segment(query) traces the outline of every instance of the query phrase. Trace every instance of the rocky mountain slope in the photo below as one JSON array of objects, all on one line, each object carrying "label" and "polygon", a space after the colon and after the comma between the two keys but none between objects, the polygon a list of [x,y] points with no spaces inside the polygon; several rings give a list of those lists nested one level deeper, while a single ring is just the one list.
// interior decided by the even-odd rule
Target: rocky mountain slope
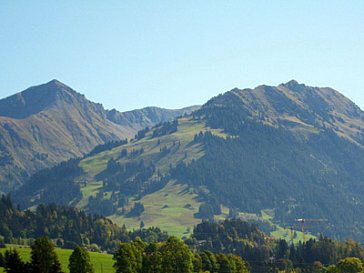
[{"label": "rocky mountain slope", "polygon": [[45,84],[29,88],[24,91],[4,99],[0,100],[0,191],[8,191],[20,185],[23,180],[36,171],[53,165],[68,159],[82,156],[97,145],[110,141],[134,137],[135,133],[142,128],[170,120],[180,115],[191,112],[195,107],[178,110],[170,110],[153,107],[121,113],[115,110],[105,110],[101,104],[94,103],[64,84],[55,79]]}]

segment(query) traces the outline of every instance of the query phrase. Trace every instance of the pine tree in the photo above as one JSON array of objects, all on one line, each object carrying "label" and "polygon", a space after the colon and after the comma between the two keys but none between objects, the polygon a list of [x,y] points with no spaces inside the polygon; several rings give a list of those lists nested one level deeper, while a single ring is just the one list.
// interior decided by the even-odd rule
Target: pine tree
[{"label": "pine tree", "polygon": [[77,246],[72,253],[69,259],[69,263],[68,267],[70,271],[70,273],[93,273],[94,271],[93,267],[90,260],[90,256],[88,252],[84,249],[78,246]]},{"label": "pine tree", "polygon": [[0,267],[4,267],[4,257],[2,253],[0,251]]},{"label": "pine tree", "polygon": [[34,243],[31,247],[31,273],[62,273],[60,263],[54,249],[54,246],[51,240],[47,237],[41,237],[36,239]]},{"label": "pine tree", "polygon": [[8,273],[28,273],[29,271],[27,268],[26,264],[21,260],[19,255],[17,251],[14,249],[10,249],[5,252],[3,263],[3,267],[5,268],[5,272]]}]

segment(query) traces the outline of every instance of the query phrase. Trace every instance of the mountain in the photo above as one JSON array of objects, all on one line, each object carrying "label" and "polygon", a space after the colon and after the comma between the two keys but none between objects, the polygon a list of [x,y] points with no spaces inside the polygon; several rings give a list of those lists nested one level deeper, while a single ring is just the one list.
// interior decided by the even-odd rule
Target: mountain
[{"label": "mountain", "polygon": [[132,128],[133,132],[132,138],[136,132],[147,127],[151,127],[162,122],[171,121],[177,117],[192,113],[193,111],[198,110],[201,106],[195,105],[179,109],[172,110],[170,109],[165,109],[157,107],[147,107],[140,109],[129,111],[123,112],[119,112],[115,109],[106,111],[106,115],[107,119],[117,124],[127,128]]},{"label": "mountain", "polygon": [[44,170],[31,177],[24,186],[13,195],[22,207],[29,207],[43,202],[50,203],[55,202],[75,206],[110,217],[116,222],[125,224],[129,227],[138,227],[142,221],[147,226],[158,226],[172,234],[187,235],[192,227],[203,219],[237,217],[264,222],[273,234],[289,236],[289,230],[282,227],[296,227],[296,218],[313,218],[322,219],[309,227],[313,234],[322,233],[338,238],[353,237],[359,239],[364,235],[364,133],[364,114],[359,107],[337,91],[330,88],[312,87],[293,81],[273,87],[264,85],[251,89],[234,89],[211,99],[199,109],[175,120],[139,131],[134,140],[105,148],[82,159],[66,162],[52,169]]},{"label": "mountain", "polygon": [[97,145],[112,141],[133,137],[138,130],[147,126],[152,126],[161,122],[167,121],[198,108],[197,106],[179,110],[170,110],[153,107],[121,113],[115,110],[105,110],[101,104],[93,103],[66,85],[56,80],[53,80],[45,84],[29,88],[24,91],[4,99],[0,100],[0,191],[8,191],[17,187],[30,175],[39,170],[72,158],[83,156]]}]

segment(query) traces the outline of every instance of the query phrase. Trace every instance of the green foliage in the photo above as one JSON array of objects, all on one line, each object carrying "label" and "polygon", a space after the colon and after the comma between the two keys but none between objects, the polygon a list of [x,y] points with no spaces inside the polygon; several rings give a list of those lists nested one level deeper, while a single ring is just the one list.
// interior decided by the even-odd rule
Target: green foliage
[{"label": "green foliage", "polygon": [[[69,204],[71,199],[72,200],[81,198],[80,184],[73,183],[75,179],[83,174],[83,169],[78,166],[81,159],[71,159],[52,168],[42,170],[31,176],[27,182],[20,188],[14,196],[17,204],[24,208],[40,204],[40,200],[44,203],[53,203],[67,205]],[[37,198],[29,198],[29,194],[34,193],[35,191],[39,194]]]},{"label": "green foliage", "polygon": [[90,260],[90,256],[88,252],[84,249],[79,247],[76,247],[72,253],[69,259],[69,264],[68,266],[70,273],[94,273],[94,270]]},{"label": "green foliage", "polygon": [[121,243],[118,248],[115,254],[114,253],[114,258],[115,262],[114,267],[115,268],[117,273],[136,273],[137,271],[138,266],[137,261],[135,255],[135,249],[131,244],[127,243]]},{"label": "green foliage", "polygon": [[[261,272],[311,272],[315,273],[332,272],[361,272],[364,258],[364,249],[357,243],[351,240],[344,242],[338,242],[322,236],[317,239],[311,239],[306,242],[288,246],[287,242],[283,240],[274,241],[270,239],[255,226],[237,219],[232,219],[217,223],[209,222],[204,222],[196,226],[193,236],[184,242],[175,237],[171,237],[160,243],[147,243],[137,236],[130,243],[120,243],[114,255],[114,267],[117,272],[149,273],[200,272],[232,273]],[[42,244],[38,243],[49,254],[43,256],[45,260],[52,260],[53,245],[47,238],[40,238],[36,242],[41,240]],[[87,261],[86,257],[79,257],[81,248],[76,248],[70,259],[69,268],[72,273],[71,264],[76,268],[80,265],[73,261],[79,259]],[[81,270],[74,269],[74,273]],[[34,245],[32,251],[32,258],[34,251]]]},{"label": "green foliage", "polygon": [[32,272],[37,273],[62,273],[61,269],[61,265],[55,252],[53,242],[46,237],[41,237],[36,239],[34,243],[31,247],[32,251],[31,252],[31,258],[30,267]]},{"label": "green foliage", "polygon": [[19,253],[14,249],[10,249],[5,252],[3,263],[2,267],[4,267],[6,273],[27,273],[29,272],[28,267],[20,258]]},{"label": "green foliage", "polygon": [[92,149],[85,157],[91,156],[99,153],[102,152],[110,150],[114,148],[128,143],[128,140],[126,139],[117,141],[112,141],[102,144],[101,144]]},{"label": "green foliage", "polygon": [[135,139],[139,140],[140,139],[144,138],[146,134],[149,130],[149,129],[147,126],[145,129],[139,130],[135,136]]},{"label": "green foliage", "polygon": [[265,265],[274,251],[274,247],[269,244],[265,239],[266,235],[259,230],[257,226],[237,219],[230,219],[218,223],[205,221],[195,227],[192,238],[185,242],[189,245],[203,251],[201,255],[203,270],[213,271],[218,269],[216,265],[223,262],[226,267],[225,257],[221,257],[221,262],[216,261],[212,253],[234,254],[244,258],[247,262],[252,262]]},{"label": "green foliage", "polygon": [[150,243],[145,249],[143,256],[142,263],[142,268],[141,272],[144,273],[151,273],[162,272],[162,255],[158,249],[159,247],[158,245],[154,243]]},{"label": "green foliage", "polygon": [[246,273],[250,272],[248,264],[239,256],[230,254],[229,253],[228,258],[233,264],[234,271],[232,272],[242,273]]},{"label": "green foliage", "polygon": [[144,209],[144,207],[142,203],[138,202],[136,202],[133,207],[127,215],[127,217],[135,217],[139,216],[143,213]]},{"label": "green foliage", "polygon": [[[323,265],[332,265],[337,263],[341,259],[348,257],[355,257],[360,260],[364,260],[364,249],[357,242],[350,240],[343,242],[338,242],[326,237],[320,236],[317,240],[311,239],[304,243],[301,242],[296,245],[290,245],[284,240],[279,240],[275,241],[267,240],[266,235],[259,230],[256,226],[237,219],[230,219],[218,223],[208,222],[204,222],[196,226],[192,238],[185,241],[192,248],[201,251],[200,254],[203,270],[213,272],[219,269],[216,265],[232,268],[237,265],[227,264],[226,257],[222,256],[215,257],[213,253],[222,253],[228,256],[231,254],[241,257],[249,263],[253,272],[260,272],[270,270],[292,270],[299,267],[304,272],[321,272],[323,269]],[[243,261],[243,268],[247,268],[247,264]],[[229,264],[233,260],[236,258],[229,258]]]},{"label": "green foliage", "polygon": [[[171,250],[179,252],[181,250],[175,246],[176,245],[172,246],[172,241],[168,240],[160,246],[159,246],[154,243],[150,243],[148,246],[138,238],[131,243],[121,243],[117,251],[114,255],[115,262],[114,267],[118,273],[122,273],[126,272],[130,273],[143,272],[174,272],[169,267],[171,263],[175,262],[176,258],[173,256],[172,258]],[[179,241],[181,245],[184,245],[183,242]],[[183,261],[178,261],[180,265]]]},{"label": "green foliage", "polygon": [[2,196],[0,199],[0,216],[2,220],[0,224],[0,235],[4,237],[6,243],[17,242],[17,238],[29,239],[44,236],[57,240],[59,247],[65,247],[74,248],[75,245],[81,245],[88,246],[95,244],[106,250],[112,250],[122,241],[129,241],[134,239],[138,236],[148,241],[161,241],[167,239],[167,234],[156,228],[149,228],[141,230],[132,231],[128,232],[125,226],[119,227],[110,220],[100,216],[87,214],[83,211],[74,208],[52,205],[40,205],[33,211],[27,210],[22,212],[14,208],[9,196]]},{"label": "green foliage", "polygon": [[176,118],[173,122],[165,122],[155,128],[153,131],[152,137],[157,137],[169,134],[171,134],[177,131],[178,121]]},{"label": "green foliage", "polygon": [[211,205],[209,204],[204,203],[200,205],[199,208],[198,214],[196,216],[203,219],[213,219],[214,215],[214,211]]},{"label": "green foliage", "polygon": [[337,267],[338,271],[341,273],[357,273],[364,272],[363,262],[359,259],[354,257],[348,257],[338,262]]},{"label": "green foliage", "polygon": [[[147,245],[138,238],[131,243],[121,243],[114,257],[115,262],[114,266],[117,272],[140,273],[182,273],[203,272],[207,271],[212,272],[219,272],[223,273],[227,272],[236,273],[249,273],[248,265],[240,257],[233,255],[215,254],[206,251],[201,253],[193,253],[184,242],[175,237],[171,237],[166,241],[158,244],[152,243]],[[206,262],[208,259],[208,266]]]},{"label": "green foliage", "polygon": [[192,272],[193,268],[193,256],[190,250],[182,241],[175,237],[170,237],[162,247],[161,245],[160,251],[163,257],[162,264],[162,272],[171,273],[188,273]]},{"label": "green foliage", "polygon": [[[90,259],[96,273],[100,272],[101,266],[103,269],[103,273],[115,273],[113,266],[113,260],[111,254],[101,253],[89,251]],[[28,269],[31,256],[31,248],[27,246],[7,245],[7,249],[0,249],[0,253],[5,254],[6,250],[14,249],[18,252],[21,259],[27,266]],[[64,249],[56,248],[55,251],[58,257],[62,267],[62,271],[68,273],[69,271],[68,267],[69,263],[69,258],[74,250],[68,249]],[[0,273],[4,273],[4,269],[0,267]]]},{"label": "green foliage", "polygon": [[193,259],[192,264],[193,262],[193,272],[201,272],[202,270],[202,260],[201,256],[197,253],[194,253]]}]

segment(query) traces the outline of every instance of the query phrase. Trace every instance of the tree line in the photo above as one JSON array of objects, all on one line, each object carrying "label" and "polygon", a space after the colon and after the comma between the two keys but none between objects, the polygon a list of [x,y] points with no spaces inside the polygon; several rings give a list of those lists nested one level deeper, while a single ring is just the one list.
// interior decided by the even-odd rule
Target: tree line
[{"label": "tree line", "polygon": [[[257,225],[248,223],[238,219],[228,219],[220,222],[204,221],[194,227],[193,234],[184,242],[179,241],[175,238],[168,239],[168,235],[157,228],[142,228],[132,231],[128,231],[125,226],[121,227],[114,224],[109,220],[100,216],[87,214],[74,208],[51,205],[40,205],[33,211],[21,211],[14,208],[9,196],[1,196],[0,202],[0,243],[33,244],[35,238],[47,236],[59,247],[72,248],[78,245],[93,250],[106,250],[110,253],[117,253],[124,252],[136,257],[136,262],[140,262],[140,252],[144,259],[145,264],[149,258],[158,258],[158,270],[166,270],[163,263],[163,257],[170,255],[168,251],[171,245],[183,246],[183,250],[193,254],[192,263],[193,267],[203,271],[214,272],[225,263],[229,264],[222,267],[237,267],[231,260],[237,262],[236,256],[242,258],[245,264],[249,266],[251,272],[277,272],[281,270],[300,272],[317,272],[311,270],[326,270],[339,266],[339,262],[349,257],[364,261],[364,249],[357,242],[350,240],[339,242],[323,236],[293,245],[285,240],[274,240],[259,229]],[[142,251],[136,252],[137,243]],[[147,252],[151,256],[145,256]],[[141,270],[139,265],[135,267]]]},{"label": "tree line", "polygon": [[[59,260],[55,251],[53,242],[47,237],[40,237],[35,240],[31,247],[31,257],[30,262],[26,262],[22,261],[16,249],[12,249],[6,250],[4,255],[0,254],[0,267],[4,267],[6,273],[63,273]],[[77,246],[74,250],[69,258],[69,264],[68,266],[70,273],[95,273],[91,263],[89,253],[83,248]]]},{"label": "tree line", "polygon": [[190,273],[197,272],[236,273],[245,273],[249,272],[249,268],[247,264],[241,257],[230,254],[226,255],[221,253],[217,254],[208,251],[198,252],[194,252],[182,241],[175,237],[170,237],[167,241],[159,243],[151,243],[147,244],[138,238],[130,243],[121,243],[114,255],[115,262],[114,267],[117,273]]},{"label": "tree line", "polygon": [[[114,266],[116,273],[190,273],[197,272],[236,273],[245,273],[249,272],[248,266],[241,257],[234,255],[216,254],[206,251],[200,253],[191,251],[185,243],[176,237],[170,237],[166,241],[158,243],[146,243],[138,237],[130,243],[120,243],[113,256],[114,262]],[[0,267],[4,267],[6,273],[62,273],[61,265],[55,252],[53,243],[48,237],[42,237],[35,240],[31,247],[31,258],[30,262],[25,262],[21,260],[18,252],[14,249],[6,250],[5,255],[0,254]],[[89,253],[78,245],[74,250],[69,258],[69,262],[68,266],[70,273],[93,273],[94,269],[91,263]]]},{"label": "tree line", "polygon": [[138,236],[149,242],[155,242],[165,240],[169,236],[158,228],[151,227],[147,229],[128,231],[125,226],[119,227],[110,220],[99,215],[94,215],[88,214],[83,211],[73,208],[51,204],[52,205],[39,205],[34,211],[28,210],[22,211],[13,207],[10,196],[2,196],[0,199],[0,243],[5,243],[26,244],[30,243],[37,237],[47,236],[56,241],[57,247],[72,248],[76,245],[86,246],[92,249],[101,249],[110,251],[116,248],[120,242],[127,242],[132,240]]},{"label": "tree line", "polygon": [[221,253],[237,255],[243,258],[250,266],[252,272],[277,272],[281,271],[288,272],[337,272],[335,271],[327,271],[336,269],[342,265],[343,261],[347,262],[364,261],[364,249],[359,243],[352,240],[347,240],[343,242],[333,240],[327,237],[323,236],[303,242],[292,244],[283,239],[277,240],[271,238],[262,232],[255,224],[251,224],[237,219],[231,219],[218,222],[205,221],[195,227],[192,236],[185,241],[191,248],[200,251],[209,251],[213,253]]},{"label": "tree line", "polygon": [[[169,237],[166,241],[158,243],[146,243],[138,237],[131,242],[127,243],[120,243],[113,256],[114,263],[113,266],[117,273],[232,273],[242,273],[255,272],[274,272],[299,273],[303,272],[322,273],[362,273],[364,269],[362,260],[356,257],[346,257],[339,260],[334,264],[325,267],[320,261],[315,261],[308,267],[294,267],[289,260],[280,259],[274,262],[258,267],[250,265],[239,256],[234,254],[216,253],[206,250],[192,250],[182,241],[175,237]],[[17,250],[13,249],[6,250],[4,255],[0,254],[0,267],[4,268],[6,273],[63,273],[61,266],[54,248],[53,242],[47,237],[42,237],[35,240],[31,247],[31,257],[30,262],[26,262],[22,261]],[[68,266],[70,273],[95,273],[90,258],[89,253],[83,248],[76,246],[69,258]],[[280,254],[284,255],[284,251]],[[279,250],[282,250],[280,245]]]}]

